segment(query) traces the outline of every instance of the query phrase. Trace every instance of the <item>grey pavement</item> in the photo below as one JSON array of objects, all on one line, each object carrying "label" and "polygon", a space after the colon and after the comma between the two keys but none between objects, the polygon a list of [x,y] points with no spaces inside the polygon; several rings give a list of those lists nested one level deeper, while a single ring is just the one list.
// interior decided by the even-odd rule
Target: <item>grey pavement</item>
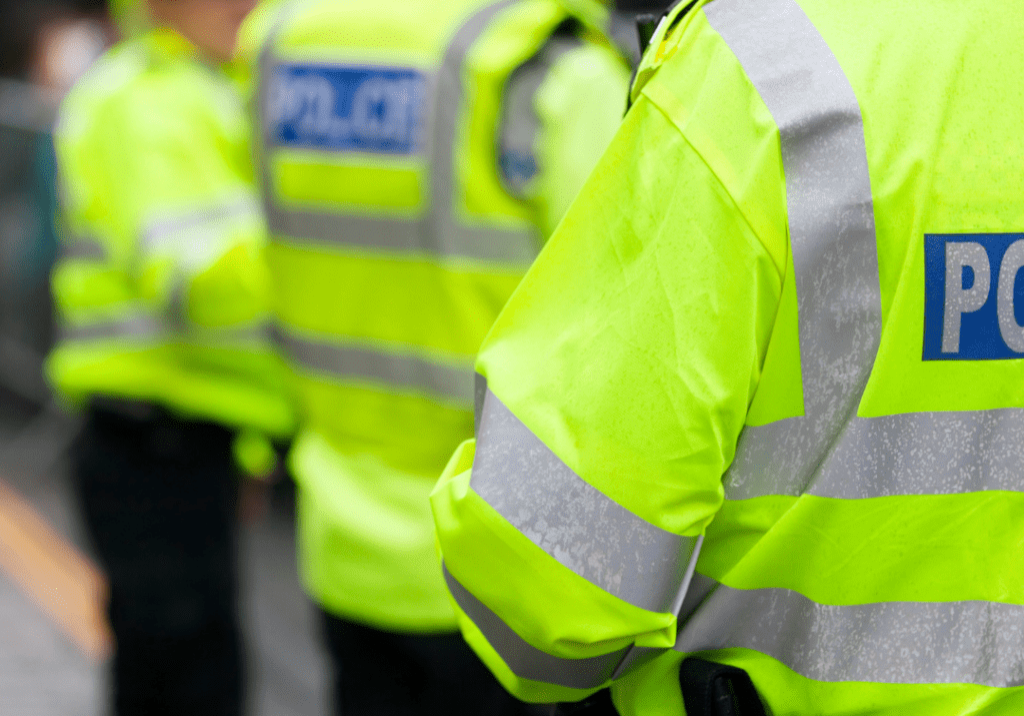
[{"label": "grey pavement", "polygon": [[320,626],[315,612],[297,581],[293,516],[285,501],[276,505],[256,529],[247,530],[243,537],[243,609],[250,652],[249,668],[253,681],[250,687],[252,713],[261,716],[310,716],[329,713],[327,666],[319,641]]},{"label": "grey pavement", "polygon": [[102,713],[101,702],[105,687],[105,675],[101,665],[91,662],[28,600],[24,597],[7,577],[0,573],[0,714],[12,716],[95,716]]},{"label": "grey pavement", "polygon": [[[243,531],[241,549],[243,596],[242,609],[248,648],[250,716],[315,716],[329,712],[327,670],[319,639],[319,621],[297,581],[292,508],[286,495],[272,502],[271,510],[260,523]],[[106,716],[107,684],[105,666],[91,661],[0,571],[0,716]],[[82,530],[67,477],[67,466],[63,456],[75,425],[53,417],[19,420],[0,414],[0,477],[28,500],[59,534],[88,554],[90,548]]]}]

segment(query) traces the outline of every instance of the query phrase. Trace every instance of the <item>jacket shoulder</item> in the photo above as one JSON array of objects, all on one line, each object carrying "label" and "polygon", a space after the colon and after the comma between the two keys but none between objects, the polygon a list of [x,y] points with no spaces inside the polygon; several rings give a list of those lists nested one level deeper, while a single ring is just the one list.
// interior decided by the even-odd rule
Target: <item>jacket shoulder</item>
[{"label": "jacket shoulder", "polygon": [[703,6],[711,0],[676,0],[661,17],[646,48],[641,48],[642,56],[630,88],[629,103],[635,102],[643,88],[658,71],[667,59],[674,55],[685,27]]},{"label": "jacket shoulder", "polygon": [[[184,66],[153,64],[145,47],[134,40],[115,47],[94,64],[63,101],[58,116],[57,133],[64,142],[87,142],[88,138],[111,133],[122,134],[124,141],[139,141],[148,136],[160,137],[168,132],[182,132],[186,125],[201,126],[203,114],[211,111],[206,95],[198,91],[201,82]],[[190,101],[191,96],[203,101]]]},{"label": "jacket shoulder", "polygon": [[105,107],[130,86],[142,70],[141,63],[132,48],[120,45],[109,50],[95,62],[66,95],[59,108],[56,131],[58,135],[67,137],[78,136],[85,132],[95,116],[103,112]]}]

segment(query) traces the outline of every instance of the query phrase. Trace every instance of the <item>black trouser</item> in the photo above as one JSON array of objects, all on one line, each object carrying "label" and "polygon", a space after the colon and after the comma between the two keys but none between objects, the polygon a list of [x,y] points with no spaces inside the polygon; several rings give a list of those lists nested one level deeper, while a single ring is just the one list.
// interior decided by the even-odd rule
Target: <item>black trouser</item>
[{"label": "black trouser", "polygon": [[242,706],[242,651],[237,613],[236,489],[229,431],[211,424],[182,422],[157,409],[133,418],[114,409],[92,409],[74,451],[76,483],[87,527],[110,583],[109,620],[118,644],[113,666],[114,712],[119,716],[153,715],[238,716]]},{"label": "black trouser", "polygon": [[526,716],[547,711],[520,702],[509,695],[478,659],[459,634],[425,636],[385,632],[343,620],[324,612],[326,638],[334,669],[335,712],[344,716]]}]

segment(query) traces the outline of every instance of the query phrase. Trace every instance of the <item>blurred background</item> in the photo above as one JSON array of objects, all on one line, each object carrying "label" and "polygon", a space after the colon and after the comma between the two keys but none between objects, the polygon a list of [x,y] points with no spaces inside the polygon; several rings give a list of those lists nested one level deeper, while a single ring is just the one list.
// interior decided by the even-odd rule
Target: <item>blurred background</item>
[{"label": "blurred background", "polygon": [[[60,411],[51,398],[41,367],[53,339],[48,277],[57,254],[57,185],[51,130],[59,100],[89,66],[118,37],[103,0],[0,0],[0,713],[4,716],[90,716],[103,714],[106,688],[104,666],[112,647],[103,615],[104,581],[90,554],[70,490],[65,457],[79,427],[75,419]],[[250,520],[243,531],[243,587],[250,674],[250,713],[280,716],[326,713],[327,677],[314,615],[296,580],[291,483],[284,479],[276,485],[260,519]],[[635,15],[659,11],[664,4],[647,0],[622,0],[612,29],[624,52],[638,60]]]},{"label": "blurred background", "polygon": [[[65,456],[79,425],[53,404],[41,369],[53,337],[48,279],[57,251],[55,214],[57,198],[51,128],[60,98],[117,36],[103,0],[52,1],[42,0],[0,0],[0,714],[7,716],[92,716],[104,713],[106,678],[103,668],[112,648],[102,612],[105,583],[90,554],[70,489]],[[251,713],[281,716],[325,713],[326,675],[316,636],[316,623],[296,579],[290,484],[282,481],[275,489],[261,519],[252,521],[243,531],[245,613],[249,656]]]}]

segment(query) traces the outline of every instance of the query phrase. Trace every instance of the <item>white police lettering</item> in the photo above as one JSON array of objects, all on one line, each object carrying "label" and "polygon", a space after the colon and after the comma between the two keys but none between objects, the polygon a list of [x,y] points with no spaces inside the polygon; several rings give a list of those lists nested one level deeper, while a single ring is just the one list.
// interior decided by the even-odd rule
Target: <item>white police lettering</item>
[{"label": "white police lettering", "polygon": [[277,142],[286,145],[314,147],[337,151],[406,154],[418,150],[425,97],[426,81],[422,74],[412,69],[332,66],[280,66],[272,80],[266,112]]},{"label": "white police lettering", "polygon": [[1004,360],[1024,357],[1024,282],[1016,280],[1024,266],[1024,233],[998,233],[924,234],[925,288],[923,360]]},{"label": "white police lettering", "polygon": [[[961,320],[962,314],[977,311],[986,303],[990,290],[990,266],[987,252],[981,244],[974,242],[948,242],[946,246],[945,296],[942,347],[942,353],[958,353],[960,349]],[[974,277],[973,284],[967,290],[963,286],[963,267],[971,267]]]},{"label": "white police lettering", "polygon": [[997,313],[1000,332],[1003,340],[1010,349],[1018,353],[1024,353],[1024,327],[1018,324],[1015,316],[1014,301],[1014,295],[1016,279],[1019,270],[1024,267],[1024,240],[1017,240],[1008,247],[1003,257],[999,273],[997,293]]},{"label": "white police lettering", "polygon": [[403,142],[409,140],[414,108],[418,106],[418,83],[412,79],[389,80],[379,77],[371,77],[362,83],[353,95],[351,121],[353,134],[367,140]]},{"label": "white police lettering", "polygon": [[296,124],[301,134],[329,135],[338,132],[342,128],[333,126],[339,118],[334,117],[334,108],[336,101],[335,92],[331,84],[326,78],[311,75],[299,76],[291,76],[285,72],[279,72],[271,85],[269,112],[272,125],[279,127],[284,124]]}]

